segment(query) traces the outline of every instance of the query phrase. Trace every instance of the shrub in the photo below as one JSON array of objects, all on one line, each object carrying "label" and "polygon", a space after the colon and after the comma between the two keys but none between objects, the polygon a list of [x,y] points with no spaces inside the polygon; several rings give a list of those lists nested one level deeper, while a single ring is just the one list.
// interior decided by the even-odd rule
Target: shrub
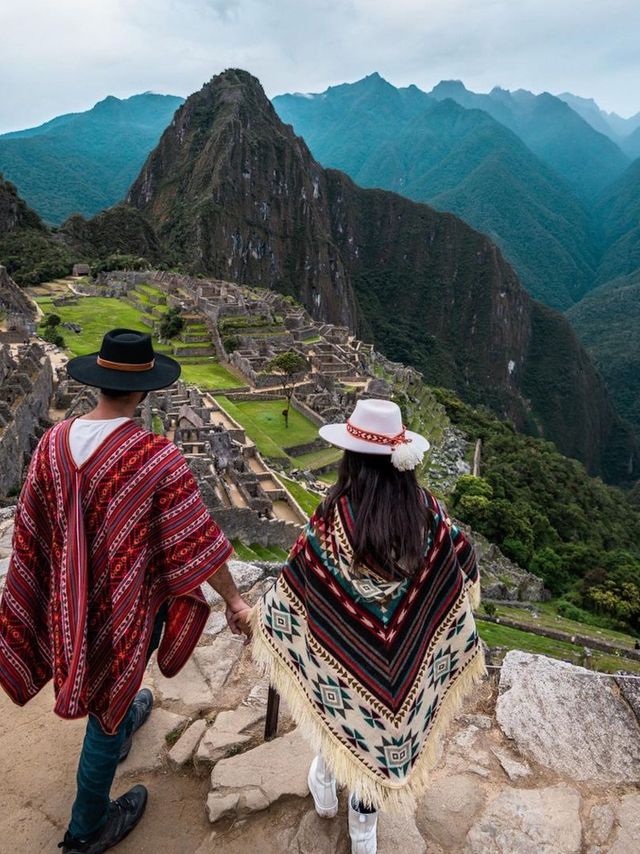
[{"label": "shrub", "polygon": [[160,338],[167,340],[174,338],[181,332],[184,327],[184,321],[180,313],[180,309],[176,308],[170,308],[164,315],[160,324],[159,331]]}]

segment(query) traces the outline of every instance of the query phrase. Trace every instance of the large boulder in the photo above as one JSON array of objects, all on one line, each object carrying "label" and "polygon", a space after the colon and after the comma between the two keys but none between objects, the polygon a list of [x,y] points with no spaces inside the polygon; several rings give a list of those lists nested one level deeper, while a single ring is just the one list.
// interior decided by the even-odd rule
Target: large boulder
[{"label": "large boulder", "polygon": [[469,831],[465,851],[471,854],[542,854],[579,854],[581,847],[580,796],[576,790],[563,784],[551,787],[536,789],[504,789],[489,804],[480,818]]},{"label": "large boulder", "polygon": [[512,650],[505,658],[502,667],[496,710],[498,724],[508,738],[513,739],[519,750],[540,764],[572,779],[602,783],[640,783],[640,727],[632,710],[620,695],[614,679],[597,675],[589,670],[543,656]]}]

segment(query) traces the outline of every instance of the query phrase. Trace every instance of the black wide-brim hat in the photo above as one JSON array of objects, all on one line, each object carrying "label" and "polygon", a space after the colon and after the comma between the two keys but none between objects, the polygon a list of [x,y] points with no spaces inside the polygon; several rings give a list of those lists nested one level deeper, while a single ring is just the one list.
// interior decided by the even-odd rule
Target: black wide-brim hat
[{"label": "black wide-brim hat", "polygon": [[99,352],[77,357],[68,361],[67,370],[69,376],[83,384],[104,389],[127,392],[156,390],[172,385],[180,376],[181,366],[175,359],[154,352],[150,334],[138,331],[119,328],[106,332]]}]

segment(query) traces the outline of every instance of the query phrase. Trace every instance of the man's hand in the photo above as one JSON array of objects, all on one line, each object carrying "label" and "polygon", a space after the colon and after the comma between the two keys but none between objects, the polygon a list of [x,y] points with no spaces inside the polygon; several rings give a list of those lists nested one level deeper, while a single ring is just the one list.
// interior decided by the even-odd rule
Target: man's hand
[{"label": "man's hand", "polygon": [[[242,599],[226,563],[207,581],[211,586],[224,600],[226,604],[226,610],[225,614],[228,625],[233,634],[245,634],[245,644],[249,644],[250,636],[250,629],[248,619],[248,613],[251,607]],[[240,615],[245,611],[246,617],[240,620]]]},{"label": "man's hand", "polygon": [[232,633],[238,635],[245,634],[245,645],[249,643],[251,637],[251,633],[249,619],[250,606],[239,596],[231,602],[227,604],[225,614],[228,625]]}]

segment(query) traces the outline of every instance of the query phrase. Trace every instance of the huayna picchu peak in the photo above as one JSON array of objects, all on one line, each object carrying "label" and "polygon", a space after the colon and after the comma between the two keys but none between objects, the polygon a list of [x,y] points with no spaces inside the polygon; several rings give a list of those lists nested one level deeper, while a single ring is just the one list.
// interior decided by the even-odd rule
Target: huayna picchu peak
[{"label": "huayna picchu peak", "polygon": [[280,120],[257,79],[244,71],[231,69],[215,77],[181,106],[130,190],[126,201],[145,215],[168,250],[191,270],[280,291],[298,298],[314,317],[346,325],[374,342],[387,356],[412,364],[423,372],[428,382],[453,387],[470,401],[487,403],[518,426],[552,439],[564,453],[582,459],[591,471],[615,480],[630,480],[639,462],[632,433],[617,417],[600,376],[564,318],[530,299],[493,241],[455,217],[389,192],[359,188],[342,172],[323,169],[313,158],[304,141]]}]

